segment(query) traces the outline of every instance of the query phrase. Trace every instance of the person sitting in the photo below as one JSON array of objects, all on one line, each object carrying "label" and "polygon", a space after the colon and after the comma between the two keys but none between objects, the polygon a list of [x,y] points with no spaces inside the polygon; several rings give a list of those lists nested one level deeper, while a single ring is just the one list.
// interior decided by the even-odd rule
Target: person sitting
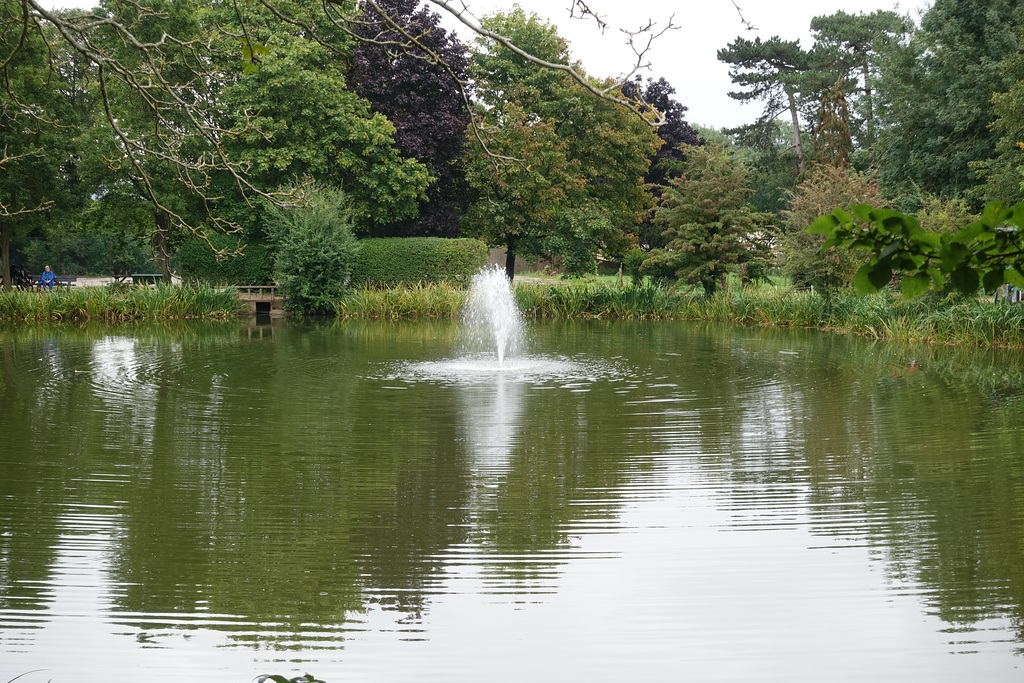
[{"label": "person sitting", "polygon": [[39,284],[40,287],[52,291],[54,283],[55,277],[54,273],[51,270],[49,265],[46,265],[43,272],[40,277]]}]

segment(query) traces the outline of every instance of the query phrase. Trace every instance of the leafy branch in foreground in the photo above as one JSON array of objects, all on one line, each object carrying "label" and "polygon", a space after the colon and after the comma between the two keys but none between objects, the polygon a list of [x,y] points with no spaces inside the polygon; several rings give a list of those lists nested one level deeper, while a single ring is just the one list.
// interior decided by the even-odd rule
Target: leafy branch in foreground
[{"label": "leafy branch in foreground", "polygon": [[916,218],[898,211],[874,208],[867,204],[853,206],[846,210],[839,208],[817,219],[807,228],[807,232],[826,235],[822,250],[834,247],[870,250],[872,259],[857,271],[854,281],[858,295],[876,292],[890,283],[895,272],[902,273],[901,290],[905,296],[918,296],[933,287],[940,290],[948,285],[965,294],[974,295],[980,286],[990,293],[1005,283],[1024,288],[1024,203],[1009,207],[999,201],[987,204],[979,220],[952,234],[940,234],[924,230]]}]

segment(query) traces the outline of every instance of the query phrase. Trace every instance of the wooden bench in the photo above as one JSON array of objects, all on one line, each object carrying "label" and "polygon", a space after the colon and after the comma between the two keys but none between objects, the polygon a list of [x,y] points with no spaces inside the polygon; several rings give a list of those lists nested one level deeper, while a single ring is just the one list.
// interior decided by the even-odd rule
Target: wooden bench
[{"label": "wooden bench", "polygon": [[155,274],[133,273],[131,276],[133,284],[159,284],[162,279],[162,274]]},{"label": "wooden bench", "polygon": [[[54,278],[54,287],[63,287],[69,289],[77,283],[77,276],[55,275]],[[25,286],[38,289],[45,289],[41,282],[41,275],[39,276],[33,276],[30,281]]]}]

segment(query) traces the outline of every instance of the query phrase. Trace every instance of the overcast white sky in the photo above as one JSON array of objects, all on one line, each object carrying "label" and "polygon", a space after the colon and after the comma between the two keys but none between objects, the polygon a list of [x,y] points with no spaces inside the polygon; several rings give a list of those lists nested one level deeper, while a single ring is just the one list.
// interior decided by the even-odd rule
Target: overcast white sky
[{"label": "overcast white sky", "polygon": [[[758,36],[764,40],[776,35],[788,40],[798,39],[805,48],[812,44],[808,26],[814,16],[831,14],[840,10],[852,14],[873,12],[880,9],[894,10],[917,18],[919,7],[930,6],[930,0],[905,0],[901,7],[893,0],[736,0],[744,16],[757,30],[746,30],[731,0],[588,0],[588,6],[614,26],[632,30],[652,20],[663,26],[671,16],[680,28],[660,37],[650,53],[650,76],[666,78],[676,90],[675,98],[688,108],[687,120],[692,123],[721,128],[753,122],[761,112],[758,103],[742,104],[726,95],[734,87],[728,75],[728,66],[717,60],[717,51],[741,35],[751,40]],[[582,62],[586,71],[593,76],[618,76],[632,64],[623,34],[609,30],[603,36],[592,21],[569,20],[569,0],[517,0],[523,9],[546,18],[559,27],[559,33],[569,40],[574,58]],[[464,0],[477,16],[511,8],[514,0]]]},{"label": "overcast white sky", "polygon": [[[728,67],[717,60],[716,52],[738,36],[768,38],[777,35],[785,39],[799,39],[802,46],[809,47],[811,43],[808,27],[812,16],[831,14],[840,10],[853,14],[893,9],[916,17],[920,8],[931,4],[930,0],[904,0],[903,6],[897,6],[895,0],[736,0],[744,16],[757,30],[746,30],[731,0],[588,0],[588,5],[613,27],[635,29],[652,19],[663,27],[674,14],[674,22],[679,28],[661,37],[649,54],[652,69],[646,75],[666,78],[676,89],[676,99],[688,108],[687,121],[720,129],[754,121],[760,113],[759,103],[741,104],[726,95],[733,87],[728,75]],[[518,0],[524,10],[538,14],[558,26],[560,34],[569,40],[574,58],[582,62],[586,71],[593,76],[618,76],[632,64],[632,57],[625,45],[625,37],[613,28],[601,34],[594,22],[568,19],[570,0]],[[514,0],[464,0],[472,12],[480,16],[511,8]],[[87,7],[97,4],[90,0],[53,0],[52,5]],[[449,29],[457,25],[456,20],[444,20]]]}]

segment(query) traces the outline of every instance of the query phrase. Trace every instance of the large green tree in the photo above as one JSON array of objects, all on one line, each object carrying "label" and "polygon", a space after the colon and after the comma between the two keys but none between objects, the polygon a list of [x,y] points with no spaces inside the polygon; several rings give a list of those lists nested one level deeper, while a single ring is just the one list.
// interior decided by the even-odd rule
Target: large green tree
[{"label": "large green tree", "polygon": [[65,56],[49,41],[46,33],[29,31],[18,25],[22,10],[17,3],[6,1],[0,6],[0,78],[3,82],[0,92],[0,249],[3,287],[11,288],[11,242],[16,237],[25,236],[45,225],[55,211],[72,196],[68,165],[72,150],[76,111],[65,95],[58,62]]},{"label": "large green tree", "polygon": [[669,273],[692,285],[700,285],[708,296],[715,292],[727,274],[739,271],[744,264],[754,264],[763,254],[758,247],[759,218],[747,201],[750,190],[746,184],[743,164],[724,147],[718,144],[709,143],[701,147],[693,146],[683,148],[687,158],[682,174],[671,180],[663,192],[661,204],[656,212],[656,222],[665,228],[666,247],[651,251],[641,270],[653,273]]},{"label": "large green tree", "polygon": [[973,162],[972,167],[984,181],[972,194],[987,201],[1002,201],[1009,204],[1024,201],[1024,104],[1024,9],[1017,12],[1016,31],[1018,47],[1004,58],[1000,65],[1006,89],[992,96],[992,110],[996,118],[991,127],[998,136],[995,159]]},{"label": "large green tree", "polygon": [[247,164],[253,177],[268,191],[305,177],[343,187],[352,200],[355,219],[365,227],[374,223],[388,223],[415,215],[430,179],[426,167],[413,158],[403,158],[394,143],[395,126],[382,114],[372,112],[368,102],[347,88],[344,77],[344,60],[317,43],[278,32],[265,37],[267,53],[258,69],[230,84],[223,92],[224,105],[233,113],[233,128],[228,148],[236,159]]},{"label": "large green tree", "polygon": [[877,65],[881,54],[899,42],[913,28],[909,19],[889,10],[878,10],[870,14],[849,14],[841,10],[831,15],[815,16],[809,26],[815,41],[814,50],[819,67],[829,68],[835,72],[834,81],[849,82],[848,89],[857,91],[853,106],[856,115],[851,127],[858,148],[870,153],[877,135],[874,106]]},{"label": "large green tree", "polygon": [[[90,33],[91,48],[115,59],[118,69],[93,65],[90,76],[93,96],[103,113],[87,123],[83,131],[81,174],[91,189],[90,207],[83,222],[121,236],[150,243],[154,258],[168,282],[171,275],[170,260],[174,242],[183,231],[204,221],[213,193],[209,192],[211,179],[208,159],[217,145],[201,129],[205,126],[212,137],[215,123],[206,119],[198,127],[194,113],[180,103],[204,101],[207,118],[218,96],[218,80],[210,78],[205,28],[201,22],[206,6],[202,0],[152,0],[143,6],[130,0],[104,0],[89,14],[78,17],[79,22],[97,21],[103,28]],[[150,47],[141,52],[118,26],[130,27],[132,39]],[[163,87],[139,87],[144,83],[155,80]]]},{"label": "large green tree", "polygon": [[994,157],[999,133],[991,128],[995,118],[992,106],[992,94],[1007,90],[1006,79],[998,64],[1016,49],[1016,35],[1004,27],[1013,25],[1019,0],[936,0],[907,43],[889,50],[881,63],[878,116],[880,122],[876,157],[883,189],[891,196],[910,198],[905,204],[913,206],[919,191],[948,198],[958,196],[979,184],[981,177],[971,169],[972,163]]},{"label": "large green tree", "polygon": [[[468,228],[493,245],[507,248],[506,272],[513,277],[516,254],[529,257],[549,253],[566,256],[575,264],[590,263],[597,252],[620,254],[630,242],[629,234],[654,204],[643,180],[652,156],[661,144],[653,129],[633,112],[593,96],[562,70],[543,68],[499,43],[481,40],[476,46],[470,71],[481,106],[473,134],[480,134],[482,144],[472,147],[467,160],[467,178],[481,197],[468,212]],[[553,64],[570,66],[569,46],[550,24],[517,8],[506,14],[499,13],[482,21],[486,29],[509,38],[516,46]]]},{"label": "large green tree", "polygon": [[741,101],[764,100],[764,109],[760,119],[764,121],[772,121],[784,112],[788,112],[792,126],[793,144],[798,172],[802,173],[805,167],[805,155],[800,116],[800,96],[810,64],[808,53],[800,47],[799,41],[785,41],[776,35],[765,42],[758,37],[752,41],[739,37],[718,52],[718,59],[731,65],[730,74],[733,83],[748,89],[729,93],[730,97]]}]

